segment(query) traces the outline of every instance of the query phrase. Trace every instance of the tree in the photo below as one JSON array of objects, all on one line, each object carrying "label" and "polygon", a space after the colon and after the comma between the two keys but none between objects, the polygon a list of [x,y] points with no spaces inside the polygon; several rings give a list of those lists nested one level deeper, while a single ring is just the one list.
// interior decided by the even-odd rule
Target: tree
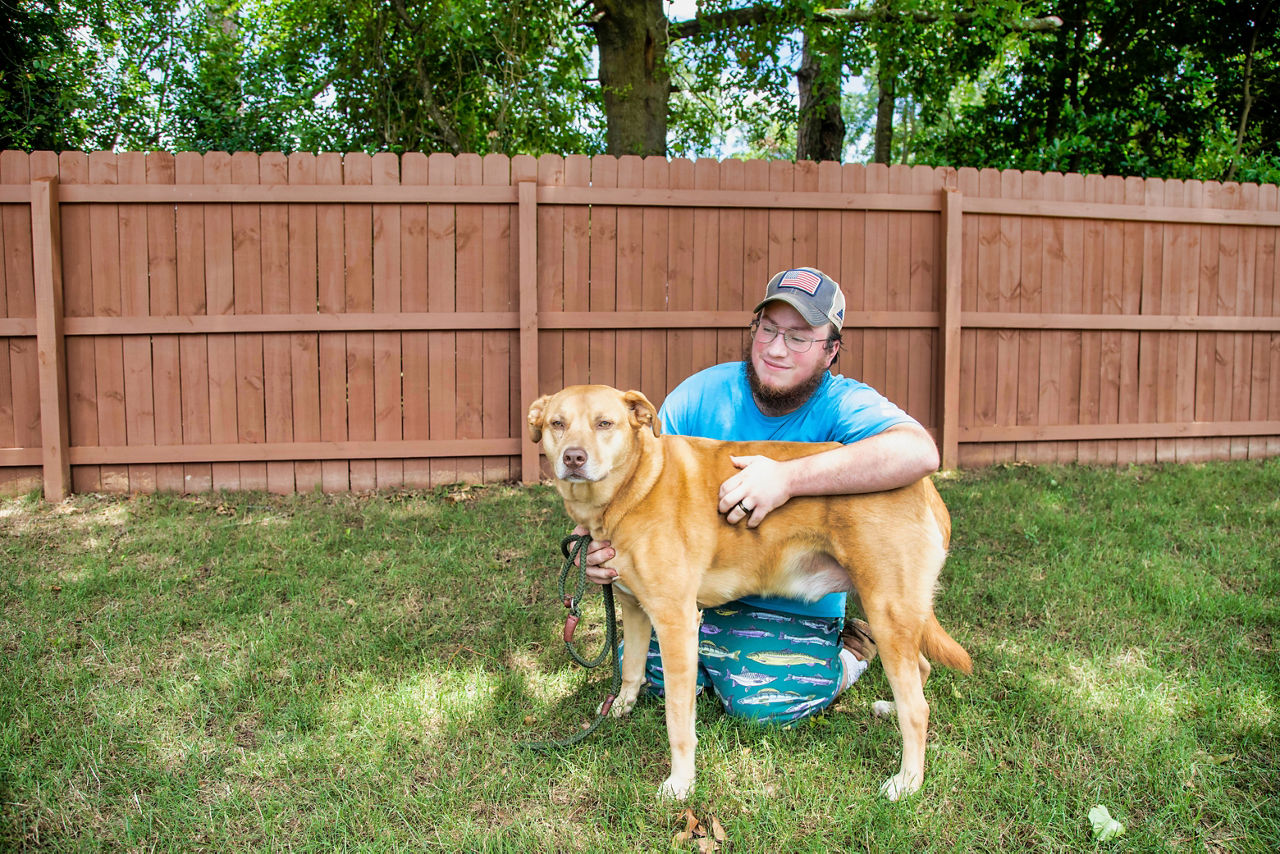
[{"label": "tree", "polygon": [[311,96],[329,97],[349,134],[349,147],[397,151],[412,150],[526,153],[599,150],[599,133],[583,118],[599,108],[585,80],[589,49],[565,5],[530,0],[424,0],[412,4],[402,0],[274,0],[272,48],[277,65],[294,70]]},{"label": "tree", "polygon": [[0,0],[0,148],[30,148],[59,149],[76,147],[87,130],[87,122],[77,113],[84,106],[83,93],[91,81],[93,61],[75,52],[71,33],[86,22],[76,9],[14,0]]},{"label": "tree", "polygon": [[592,15],[589,22],[599,49],[599,78],[606,122],[607,152],[614,154],[665,155],[667,150],[668,108],[671,86],[667,62],[668,22],[660,0],[591,0]]},{"label": "tree", "polygon": [[843,40],[835,37],[824,27],[811,25],[804,33],[801,64],[797,72],[798,100],[797,158],[813,160],[842,160],[845,147],[846,125],[843,115],[841,89],[843,61]]},{"label": "tree", "polygon": [[[795,155],[802,159],[842,159],[845,146],[845,123],[841,111],[843,79],[874,70],[878,93],[874,160],[887,163],[893,153],[895,107],[905,95],[922,106],[926,119],[942,113],[952,89],[965,77],[975,75],[994,57],[1010,30],[1043,30],[1059,25],[1056,17],[1025,19],[1021,4],[1010,0],[983,3],[979,13],[960,12],[939,0],[878,0],[871,7],[828,8],[806,0],[790,0],[741,6],[733,0],[705,0],[694,19],[670,26],[670,41],[689,39],[694,60],[693,86],[701,92],[715,87],[728,74],[732,91],[745,91],[771,104],[775,112],[786,113],[798,126]],[[757,122],[762,112],[743,109],[740,102],[724,104],[743,123]],[[791,108],[790,64],[798,52],[798,109]],[[802,45],[795,46],[795,33],[802,33]]]},{"label": "tree", "polygon": [[979,102],[959,108],[954,124],[936,127],[923,142],[925,162],[1147,176],[1277,180],[1280,176],[1280,109],[1256,94],[1280,88],[1280,37],[1275,0],[1165,3],[1140,0],[1071,0],[1062,8],[1063,32],[1053,39],[1028,39],[1024,50],[1007,52],[983,88]]},{"label": "tree", "polygon": [[16,0],[0,29],[0,138],[17,147],[209,150],[430,150],[522,153],[599,150],[601,136],[591,118],[598,110],[596,93],[585,81],[589,51],[586,37],[573,26],[568,6],[529,0],[426,0],[422,2],[358,0],[67,0],[46,8],[34,0]]}]

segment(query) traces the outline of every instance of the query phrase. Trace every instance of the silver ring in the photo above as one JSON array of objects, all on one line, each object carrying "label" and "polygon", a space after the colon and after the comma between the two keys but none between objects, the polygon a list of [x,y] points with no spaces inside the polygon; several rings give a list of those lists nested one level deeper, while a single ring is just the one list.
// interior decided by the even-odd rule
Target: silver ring
[{"label": "silver ring", "polygon": [[743,511],[744,515],[749,515],[752,513],[752,509],[745,506],[741,500],[735,506],[742,511]]}]

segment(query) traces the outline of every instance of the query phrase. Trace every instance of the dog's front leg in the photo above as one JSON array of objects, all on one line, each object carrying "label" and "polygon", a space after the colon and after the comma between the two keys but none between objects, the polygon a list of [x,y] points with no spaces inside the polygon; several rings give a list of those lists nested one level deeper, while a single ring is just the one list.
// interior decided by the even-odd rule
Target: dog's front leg
[{"label": "dog's front leg", "polygon": [[655,628],[660,648],[666,697],[665,702],[666,719],[671,755],[671,774],[659,789],[659,797],[683,800],[692,792],[695,778],[695,752],[697,740],[695,729],[695,708],[698,659],[698,611],[692,600],[687,606],[664,609],[660,620],[655,612]]},{"label": "dog's front leg", "polygon": [[651,626],[650,619],[633,597],[620,593],[616,594],[621,611],[624,647],[621,665],[621,684],[620,694],[612,708],[611,714],[615,717],[621,717],[632,710],[644,681],[645,669],[650,642]]}]

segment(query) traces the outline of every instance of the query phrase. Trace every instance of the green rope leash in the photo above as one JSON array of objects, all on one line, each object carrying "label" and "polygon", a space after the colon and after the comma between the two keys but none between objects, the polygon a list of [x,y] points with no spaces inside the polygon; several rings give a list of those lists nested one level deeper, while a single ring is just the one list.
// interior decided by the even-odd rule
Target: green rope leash
[{"label": "green rope leash", "polygon": [[[560,545],[565,559],[559,581],[559,591],[565,606],[569,611],[563,635],[566,646],[572,658],[580,665],[589,669],[599,667],[608,657],[613,659],[612,689],[599,709],[595,720],[584,730],[564,740],[527,742],[523,746],[531,750],[544,751],[571,746],[587,738],[602,724],[621,689],[621,678],[617,650],[615,607],[612,586],[602,585],[606,615],[606,639],[600,653],[589,661],[579,652],[572,639],[580,617],[579,603],[587,590],[586,557],[591,538],[589,534],[567,536]],[[579,571],[575,590],[572,596],[567,593],[568,576],[576,564]]]}]

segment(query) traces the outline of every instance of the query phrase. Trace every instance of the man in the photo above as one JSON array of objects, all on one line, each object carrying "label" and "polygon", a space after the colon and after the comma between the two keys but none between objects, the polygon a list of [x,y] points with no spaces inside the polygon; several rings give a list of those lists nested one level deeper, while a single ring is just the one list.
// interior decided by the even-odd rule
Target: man
[{"label": "man", "polygon": [[[796,460],[777,461],[761,456],[732,458],[739,471],[721,485],[717,501],[727,523],[754,527],[794,496],[873,492],[906,486],[936,470],[939,461],[935,442],[917,422],[866,384],[829,372],[840,352],[845,300],[837,282],[817,269],[806,267],[778,272],[768,283],[764,299],[756,306],[749,347],[742,362],[709,367],[684,381],[667,397],[658,416],[664,433],[733,440],[839,441],[842,447]],[[815,602],[751,597],[704,611],[700,637],[699,689],[710,683],[729,713],[760,721],[789,725],[826,707],[864,671],[875,649],[862,621],[843,626],[847,594],[831,594]],[[607,542],[592,542],[587,555],[588,577],[596,583],[609,584],[617,574],[607,565],[614,553]],[[653,693],[663,692],[656,640],[651,642],[646,682]]]}]

